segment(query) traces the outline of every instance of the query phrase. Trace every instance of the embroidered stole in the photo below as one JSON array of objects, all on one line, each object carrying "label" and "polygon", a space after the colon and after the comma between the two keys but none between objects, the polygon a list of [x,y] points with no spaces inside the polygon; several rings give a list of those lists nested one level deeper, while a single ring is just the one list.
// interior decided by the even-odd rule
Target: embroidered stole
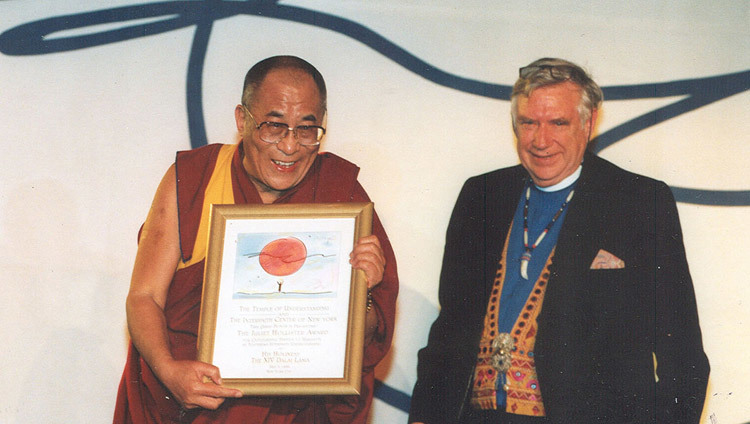
[{"label": "embroidered stole", "polygon": [[476,409],[497,409],[498,375],[506,396],[505,412],[533,416],[545,416],[544,408],[536,374],[533,352],[537,327],[537,318],[540,312],[549,276],[549,269],[554,253],[554,247],[541,273],[510,333],[501,333],[497,332],[499,306],[505,274],[508,243],[509,231],[498,267],[484,321],[484,327],[475,369],[471,402]]}]

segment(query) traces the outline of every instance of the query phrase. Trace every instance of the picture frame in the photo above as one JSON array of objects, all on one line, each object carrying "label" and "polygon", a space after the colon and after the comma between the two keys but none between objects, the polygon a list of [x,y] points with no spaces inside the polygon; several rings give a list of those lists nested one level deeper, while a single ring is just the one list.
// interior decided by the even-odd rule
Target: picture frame
[{"label": "picture frame", "polygon": [[266,396],[314,395],[354,395],[360,392],[367,296],[367,285],[364,272],[350,268],[349,255],[358,239],[372,233],[373,203],[322,203],[316,204],[243,205],[211,205],[210,221],[198,337],[198,360],[215,365],[220,369],[223,385],[241,390],[245,395]]}]

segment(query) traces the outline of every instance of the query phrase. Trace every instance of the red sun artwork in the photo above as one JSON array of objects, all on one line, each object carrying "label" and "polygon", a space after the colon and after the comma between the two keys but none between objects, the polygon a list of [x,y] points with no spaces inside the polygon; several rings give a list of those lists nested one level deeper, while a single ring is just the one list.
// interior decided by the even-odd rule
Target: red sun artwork
[{"label": "red sun artwork", "polygon": [[274,240],[268,243],[261,251],[259,257],[259,261],[262,268],[268,273],[275,276],[285,276],[293,274],[300,269],[306,260],[307,252],[305,244],[297,238],[289,237]]}]

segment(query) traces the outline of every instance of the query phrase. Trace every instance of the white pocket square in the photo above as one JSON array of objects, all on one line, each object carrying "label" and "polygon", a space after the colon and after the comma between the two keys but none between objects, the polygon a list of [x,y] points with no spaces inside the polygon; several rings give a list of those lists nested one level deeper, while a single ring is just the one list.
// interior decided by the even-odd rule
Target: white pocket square
[{"label": "white pocket square", "polygon": [[590,269],[620,269],[625,268],[625,262],[611,253],[605,250],[600,249],[596,256],[591,264]]}]

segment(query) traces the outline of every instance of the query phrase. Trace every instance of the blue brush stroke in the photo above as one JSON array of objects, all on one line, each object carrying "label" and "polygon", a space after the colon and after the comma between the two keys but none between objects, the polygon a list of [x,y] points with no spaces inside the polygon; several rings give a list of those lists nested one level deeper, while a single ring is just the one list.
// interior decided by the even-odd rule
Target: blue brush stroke
[{"label": "blue brush stroke", "polygon": [[[356,22],[329,14],[297,7],[279,5],[277,0],[243,1],[206,0],[202,1],[174,1],[135,5],[42,19],[17,26],[0,34],[0,52],[14,56],[39,55],[72,51],[159,34],[195,25],[196,29],[188,62],[186,89],[188,122],[191,146],[195,148],[207,144],[202,97],[202,76],[209,39],[214,21],[237,15],[252,15],[291,21],[328,29],[348,36],[364,44],[413,73],[437,84],[464,92],[495,99],[509,100],[512,86],[484,82],[448,73],[420,59],[379,34]],[[594,150],[598,152],[637,132],[696,109],[750,89],[750,70],[730,74],[664,83],[603,87],[607,101],[671,97],[682,97],[675,102],[630,120],[598,136],[594,141]],[[676,199],[681,202],[707,205],[750,206],[750,190],[738,191],[722,191],[672,187]],[[404,412],[408,412],[410,396],[377,380],[375,396],[382,401]],[[47,37],[59,31],[79,29],[102,24],[114,24],[150,18],[148,23],[139,23],[94,33],[65,37]]]},{"label": "blue brush stroke", "polygon": [[[384,37],[360,24],[337,16],[298,7],[279,5],[277,1],[244,1],[206,0],[202,1],[179,1],[144,4],[49,18],[20,25],[0,34],[0,52],[9,55],[36,55],[76,50],[158,34],[194,25],[196,29],[189,59],[186,87],[189,132],[192,148],[207,144],[202,95],[202,73],[212,25],[216,20],[239,15],[253,15],[302,23],[332,30],[357,40],[414,73],[434,83],[468,93],[496,99],[508,100],[512,86],[477,81],[446,72],[420,59]],[[685,113],[750,89],[750,70],[730,74],[667,83],[604,87],[605,98],[609,100],[621,100],[683,96],[681,100],[628,121],[598,136],[594,141],[593,150],[599,152],[637,132]],[[718,191],[673,187],[675,198],[681,202],[711,205],[750,206],[750,191]],[[159,17],[164,19],[89,34],[59,38],[44,38],[59,31]]]},{"label": "blue brush stroke", "polygon": [[188,63],[188,71],[186,81],[186,99],[190,140],[193,148],[208,144],[203,111],[203,99],[202,95],[203,81],[202,77],[209,39],[214,20],[213,10],[209,5],[219,4],[221,0],[210,0],[201,3],[203,9],[198,20]]},{"label": "blue brush stroke", "polygon": [[376,380],[374,385],[375,395],[378,399],[395,408],[407,413],[409,412],[411,397],[407,394],[391,387],[385,384],[380,380]]}]

